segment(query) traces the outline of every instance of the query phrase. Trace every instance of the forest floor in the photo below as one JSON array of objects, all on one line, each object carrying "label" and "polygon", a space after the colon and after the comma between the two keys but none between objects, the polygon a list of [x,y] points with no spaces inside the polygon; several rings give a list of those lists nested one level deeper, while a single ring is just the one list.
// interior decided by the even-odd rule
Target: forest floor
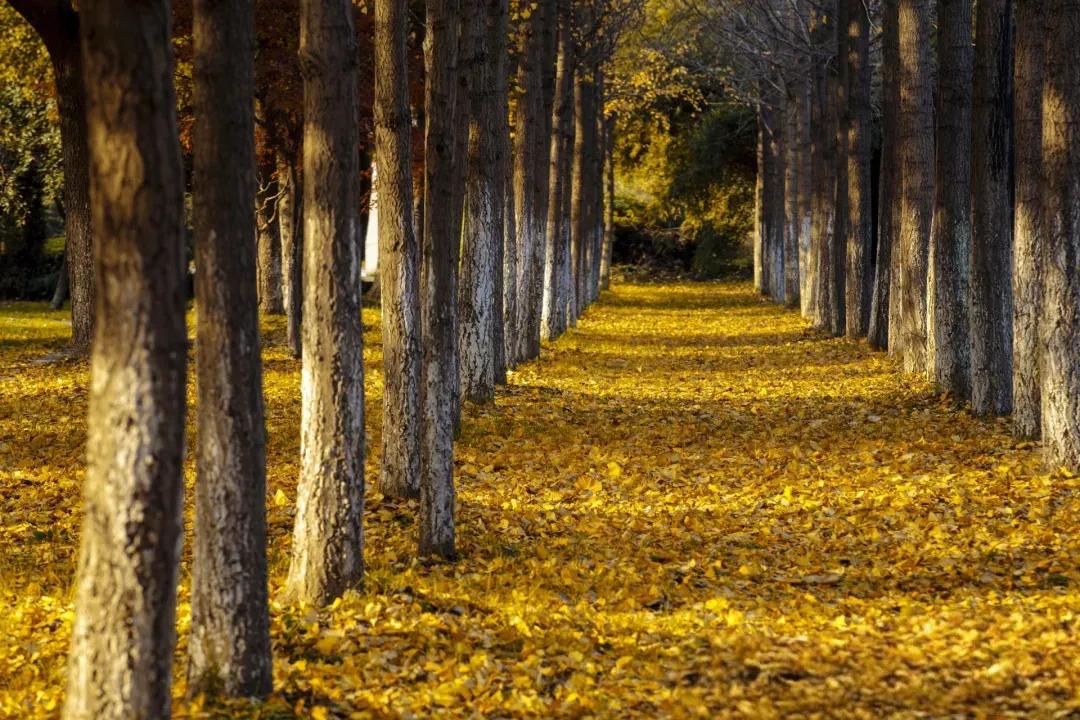
[{"label": "forest floor", "polygon": [[[427,566],[415,561],[415,505],[390,503],[369,484],[366,518],[366,586],[323,611],[272,605],[276,692],[267,703],[219,706],[187,698],[178,679],[176,709],[179,717],[609,717],[1077,717],[1080,712],[1080,479],[1040,469],[1036,449],[1010,439],[1008,422],[977,420],[863,344],[817,337],[795,313],[767,304],[743,284],[620,284],[575,329],[513,375],[493,407],[467,409],[457,456],[460,562]],[[64,316],[37,305],[0,305],[0,717],[54,717],[62,697],[84,448],[87,366],[39,362],[65,340]],[[298,469],[299,364],[285,353],[281,321],[270,320],[265,333],[271,592],[277,594],[286,569]],[[377,477],[381,400],[377,310],[366,309],[369,478]],[[183,661],[188,621],[186,561],[181,580],[178,669]]]}]

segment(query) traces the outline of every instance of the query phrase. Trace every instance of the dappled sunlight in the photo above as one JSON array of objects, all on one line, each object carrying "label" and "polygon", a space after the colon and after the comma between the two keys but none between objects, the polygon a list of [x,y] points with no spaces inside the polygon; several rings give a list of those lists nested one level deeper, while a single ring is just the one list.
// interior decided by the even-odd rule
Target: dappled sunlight
[{"label": "dappled sunlight", "polygon": [[[1074,629],[1080,584],[1080,479],[1042,472],[1033,447],[1011,440],[1007,422],[979,420],[861,344],[818,337],[796,315],[761,300],[745,284],[620,285],[536,361],[517,369],[493,406],[467,407],[457,457],[460,563],[427,565],[415,561],[416,505],[389,501],[378,493],[381,358],[377,309],[364,310],[368,442],[365,587],[322,611],[274,604],[275,695],[263,706],[236,701],[225,708],[185,699],[181,672],[176,689],[179,717],[408,717],[782,717],[798,713],[858,718],[966,715],[1043,717],[1077,708],[1080,698],[1080,649]],[[62,694],[85,431],[85,364],[26,365],[0,381],[0,716],[53,717]],[[264,326],[268,439],[268,524],[272,593],[280,589],[288,560],[299,460],[299,362],[288,355],[279,318]],[[3,317],[4,328],[31,321],[30,346],[0,345],[6,356],[44,355],[65,331],[56,314],[37,310]],[[188,560],[181,581],[179,662],[186,651]]]}]

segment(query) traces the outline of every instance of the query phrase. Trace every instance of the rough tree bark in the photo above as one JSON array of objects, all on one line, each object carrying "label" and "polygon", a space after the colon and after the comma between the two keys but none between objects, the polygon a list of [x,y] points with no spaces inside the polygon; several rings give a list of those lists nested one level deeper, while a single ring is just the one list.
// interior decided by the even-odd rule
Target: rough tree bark
[{"label": "rough tree bark", "polygon": [[1046,7],[1047,26],[1043,94],[1043,176],[1042,195],[1045,205],[1042,230],[1044,286],[1042,302],[1041,335],[1045,347],[1042,368],[1042,430],[1044,453],[1050,467],[1064,466],[1076,471],[1080,466],[1080,299],[1080,136],[1080,30],[1080,4],[1066,0],[1048,0]]},{"label": "rough tree bark", "polygon": [[455,557],[453,458],[453,393],[455,366],[451,357],[455,347],[454,245],[461,239],[446,232],[452,226],[453,185],[461,180],[454,176],[454,115],[457,66],[457,30],[459,22],[459,0],[426,0],[427,31],[424,46],[426,76],[425,99],[426,130],[425,137],[425,226],[422,245],[421,325],[422,333],[420,540],[420,555],[437,555],[449,560]]},{"label": "rough tree bark", "polygon": [[1018,438],[1036,438],[1040,436],[1041,420],[1039,318],[1042,299],[1041,181],[1042,123],[1042,94],[1045,34],[1045,0],[1022,0],[1015,8],[1014,77],[1015,202],[1013,264],[1013,430]]},{"label": "rough tree bark", "polygon": [[873,279],[871,178],[871,145],[872,123],[871,92],[871,71],[869,51],[869,12],[863,0],[843,0],[848,4],[847,60],[846,64],[849,90],[846,141],[848,196],[847,200],[848,214],[846,252],[845,297],[846,335],[851,338],[865,337],[868,333]]},{"label": "rough tree bark", "polygon": [[71,300],[72,326],[72,350],[78,355],[89,351],[94,329],[95,279],[93,248],[93,226],[91,221],[90,166],[86,117],[86,97],[80,36],[79,15],[68,0],[37,2],[33,0],[11,0],[11,5],[34,29],[42,39],[53,67],[59,117],[64,184],[65,264],[61,270],[67,274],[67,292]]},{"label": "rough tree bark", "polygon": [[603,182],[604,189],[603,212],[603,247],[600,271],[600,290],[606,290],[610,288],[611,267],[614,237],[615,168],[614,153],[616,121],[614,115],[610,115],[604,119],[605,127]]},{"label": "rough tree bark", "polygon": [[501,241],[495,248],[495,274],[494,283],[495,311],[492,342],[493,350],[494,376],[496,384],[506,384],[506,353],[505,320],[510,310],[507,304],[507,250],[516,242],[513,231],[513,194],[508,190],[512,175],[512,162],[509,127],[509,80],[510,74],[508,57],[509,0],[490,0],[493,4],[491,26],[486,45],[494,59],[493,84],[496,141],[493,174],[496,195],[495,222],[501,223],[500,234]]},{"label": "rough tree bark", "polygon": [[356,236],[359,212],[359,129],[357,121],[357,59],[352,4],[347,0],[300,0],[300,55],[304,86],[303,185],[304,197],[304,290],[301,431],[301,465],[291,560],[284,593],[293,600],[322,606],[361,583],[363,574],[364,428],[362,341],[360,322],[360,264]]},{"label": "rough tree bark", "polygon": [[879,180],[878,227],[874,282],[868,330],[868,341],[871,347],[878,350],[892,350],[890,343],[898,334],[899,312],[894,309],[898,296],[899,285],[896,271],[898,267],[900,197],[898,152],[899,142],[899,117],[900,95],[898,65],[899,48],[898,17],[899,0],[883,0],[882,5],[882,147]]},{"label": "rough tree bark", "polygon": [[407,72],[408,0],[378,0],[375,7],[375,143],[379,212],[379,259],[384,373],[381,490],[389,497],[418,497],[420,484],[420,361],[419,246],[414,232],[412,186],[411,117],[409,105]]},{"label": "rough tree bark", "polygon": [[569,220],[563,213],[565,205],[563,194],[568,191],[565,168],[569,166],[572,151],[573,91],[572,27],[569,2],[561,0],[559,4],[559,27],[555,95],[552,112],[552,141],[550,145],[549,200],[544,265],[544,287],[541,332],[543,339],[550,340],[559,337],[566,329],[565,299],[562,292],[562,279],[569,252],[565,242],[568,237],[564,231]]},{"label": "rough tree bark", "polygon": [[211,0],[196,0],[193,5],[194,155],[192,202],[196,260],[198,408],[197,412],[196,497],[191,594],[191,632],[188,648],[189,693],[223,691],[226,695],[263,697],[272,686],[266,551],[265,433],[256,284],[254,217],[250,210],[256,194],[253,105],[255,38],[252,0],[222,3]]},{"label": "rough tree bark", "polygon": [[798,109],[797,96],[792,87],[785,104],[784,146],[784,197],[785,209],[783,262],[784,268],[784,294],[785,304],[789,307],[798,307],[800,301],[799,266],[798,165],[798,126],[797,115]]},{"label": "rough tree bark", "polygon": [[970,0],[938,0],[938,43],[939,81],[937,117],[936,197],[929,256],[927,366],[928,378],[940,389],[963,401],[970,396],[969,290],[969,268],[971,244],[971,110],[973,61],[972,56],[972,5]]},{"label": "rough tree bark", "polygon": [[588,244],[591,232],[592,189],[589,184],[588,146],[595,141],[595,124],[592,120],[594,116],[590,107],[594,97],[591,70],[579,64],[575,77],[574,97],[575,131],[572,177],[571,248],[571,262],[573,273],[573,282],[570,291],[570,320],[574,324],[587,305]]},{"label": "rough tree bark", "polygon": [[848,233],[850,222],[848,198],[849,179],[848,170],[848,128],[850,124],[850,106],[848,101],[850,89],[850,64],[847,59],[849,45],[848,0],[838,0],[834,3],[836,24],[834,40],[836,49],[835,67],[828,77],[831,128],[835,135],[835,158],[836,168],[834,229],[830,238],[829,293],[829,322],[826,327],[833,336],[842,336],[846,328],[846,312],[845,299]]},{"label": "rough tree bark", "polygon": [[1009,270],[1012,260],[1011,156],[1011,24],[1012,0],[979,0],[976,11],[975,63],[973,101],[973,146],[979,149],[972,157],[972,226],[970,331],[971,341],[971,407],[975,414],[1008,415],[1012,405],[1012,290]]},{"label": "rough tree bark", "polygon": [[488,27],[497,8],[491,0],[470,0],[464,19],[467,31],[473,35],[470,44],[476,53],[472,76],[469,85],[471,111],[468,126],[468,173],[466,181],[465,216],[459,297],[460,378],[462,397],[473,402],[489,402],[494,398],[495,378],[493,343],[496,308],[495,277],[502,269],[496,265],[496,249],[503,243],[502,190],[496,183],[496,168],[500,108],[494,87],[495,59],[485,41],[489,33]]},{"label": "rough tree bark", "polygon": [[[900,348],[904,369],[909,372],[924,372],[926,367],[926,309],[928,250],[934,200],[934,120],[932,46],[927,40],[933,33],[934,0],[899,0],[899,79],[901,92],[899,161],[901,214],[900,241]],[[890,337],[890,347],[896,345]]]},{"label": "rough tree bark", "polygon": [[94,236],[100,240],[95,254],[96,324],[91,356],[86,473],[83,500],[83,521],[64,715],[67,720],[168,717],[170,712],[177,578],[182,531],[186,340],[185,329],[183,179],[173,83],[170,6],[167,0],[133,3],[126,0],[99,0],[83,5],[80,28],[86,98]]},{"label": "rough tree bark", "polygon": [[259,305],[260,311],[267,314],[281,314],[284,310],[282,298],[282,250],[279,229],[280,218],[277,212],[277,204],[280,194],[274,166],[271,164],[264,167],[260,171],[265,184],[260,187],[256,200],[255,209],[257,241],[257,281]]},{"label": "rough tree bark", "polygon": [[816,165],[812,249],[815,279],[813,321],[815,327],[829,329],[833,323],[831,316],[832,308],[830,284],[832,274],[832,246],[835,235],[834,229],[838,209],[836,204],[837,166],[836,156],[835,105],[830,97],[827,67],[822,63],[816,70],[814,80],[814,101],[813,120],[816,143],[815,161]]}]

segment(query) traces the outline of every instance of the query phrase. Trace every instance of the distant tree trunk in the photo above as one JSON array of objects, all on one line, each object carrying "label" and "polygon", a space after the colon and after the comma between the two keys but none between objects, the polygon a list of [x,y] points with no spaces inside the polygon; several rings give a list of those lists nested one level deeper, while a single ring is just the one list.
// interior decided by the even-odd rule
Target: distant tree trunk
[{"label": "distant tree trunk", "polygon": [[278,183],[274,177],[274,167],[263,167],[262,173],[265,183],[258,194],[256,202],[257,254],[257,273],[259,308],[265,314],[281,314],[283,310],[281,287],[282,283],[282,264],[281,237],[279,233],[279,217],[277,213]]},{"label": "distant tree trunk", "polygon": [[1046,7],[1047,26],[1043,99],[1043,197],[1045,205],[1042,230],[1044,283],[1041,324],[1045,353],[1042,367],[1042,436],[1046,460],[1051,467],[1080,468],[1080,363],[1077,358],[1080,345],[1080,163],[1080,44],[1080,6],[1063,0],[1048,0]]},{"label": "distant tree trunk", "polygon": [[600,286],[603,291],[610,288],[611,265],[614,237],[615,172],[614,153],[616,121],[612,114],[603,119],[605,124],[604,165],[603,240],[603,248],[600,273]]},{"label": "distant tree trunk", "polygon": [[413,223],[411,121],[408,99],[407,60],[408,0],[378,0],[375,6],[375,143],[379,212],[379,260],[384,372],[381,489],[389,497],[420,497],[420,379],[421,375],[419,249]]},{"label": "distant tree trunk", "polygon": [[1045,34],[1045,0],[1021,0],[1015,10],[1014,76],[1015,80],[1014,130],[1015,148],[1015,194],[1013,280],[1013,431],[1018,438],[1036,438],[1040,436],[1041,419],[1039,319],[1042,301],[1042,266],[1041,209],[1042,95]]},{"label": "distant tree trunk", "polygon": [[756,161],[754,209],[753,252],[753,281],[755,291],[761,294],[767,294],[766,239],[766,226],[765,215],[766,207],[765,192],[767,135],[762,115],[762,108],[760,102],[756,109],[756,136],[755,155]]},{"label": "distant tree trunk", "polygon": [[830,238],[831,262],[829,268],[829,322],[826,329],[834,336],[842,336],[846,328],[846,316],[845,297],[849,218],[848,131],[850,116],[849,94],[850,88],[850,64],[847,58],[849,45],[848,0],[836,0],[831,5],[835,10],[836,25],[834,39],[836,46],[836,60],[834,69],[828,75],[828,98],[830,105],[830,122],[835,136],[835,158],[836,168],[834,228]]},{"label": "distant tree trunk", "polygon": [[798,240],[800,291],[800,303],[802,316],[807,319],[811,318],[813,305],[814,267],[811,257],[811,235],[813,212],[812,202],[814,187],[813,139],[811,133],[810,79],[802,78],[798,83],[796,100],[797,106],[797,141],[798,225]]},{"label": "distant tree trunk", "polygon": [[[459,282],[465,197],[467,187],[470,119],[473,115],[471,107],[470,87],[479,49],[475,44],[475,33],[469,32],[469,22],[475,15],[482,14],[482,0],[455,0],[457,4],[457,62],[454,70],[453,137],[452,173],[453,181],[449,214],[449,234],[452,239],[450,265],[454,270],[451,274],[451,295],[455,304],[459,302]],[[451,346],[448,356],[451,366],[449,373],[453,435],[455,439],[460,435],[461,405],[461,365],[459,329],[459,315],[456,307],[451,316]]]},{"label": "distant tree trunk", "polygon": [[90,188],[90,165],[86,116],[86,95],[81,47],[79,15],[68,0],[57,0],[48,3],[29,0],[11,0],[10,4],[37,32],[47,49],[54,72],[60,130],[64,180],[65,262],[61,272],[67,272],[67,292],[71,299],[72,325],[72,350],[79,355],[89,351],[94,329],[95,283]]},{"label": "distant tree trunk", "polygon": [[589,70],[579,65],[574,90],[575,114],[575,139],[573,163],[572,202],[571,220],[572,224],[571,251],[574,283],[571,292],[571,319],[576,322],[588,304],[589,245],[592,232],[592,191],[596,188],[590,187],[589,148],[595,141],[595,116],[591,107],[594,101],[593,80]]},{"label": "distant tree trunk", "polygon": [[972,3],[968,0],[938,0],[938,42],[939,82],[937,114],[936,198],[929,262],[927,364],[928,377],[937,387],[962,400],[969,397],[970,388],[969,289],[969,268],[971,244],[971,145],[972,51],[971,43]]},{"label": "distant tree trunk", "polygon": [[603,116],[604,102],[604,72],[599,66],[596,71],[596,81],[593,86],[594,98],[592,105],[594,141],[587,150],[589,154],[591,197],[591,225],[589,290],[588,297],[590,305],[599,297],[600,266],[602,250],[603,208],[603,153],[602,149],[605,145]]},{"label": "distant tree trunk", "polygon": [[871,71],[869,51],[869,11],[862,0],[844,0],[848,6],[847,70],[849,91],[848,102],[848,122],[846,130],[848,193],[847,203],[848,209],[845,285],[845,305],[846,335],[851,338],[865,337],[868,331],[873,283],[871,173],[871,145],[872,123],[871,92]]},{"label": "distant tree trunk", "polygon": [[800,300],[799,259],[799,208],[798,175],[799,165],[798,124],[797,116],[799,107],[797,94],[793,87],[787,96],[784,132],[784,188],[785,218],[783,236],[784,295],[785,303],[788,307],[798,307]]},{"label": "distant tree trunk", "polygon": [[195,0],[193,8],[194,86],[194,168],[192,201],[196,259],[198,405],[197,410],[196,503],[193,551],[188,678],[191,694],[222,689],[227,695],[263,697],[270,692],[272,683],[267,576],[265,505],[265,435],[255,263],[255,226],[251,207],[256,195],[253,100],[255,43],[252,0],[225,3]]},{"label": "distant tree trunk", "polygon": [[563,229],[570,220],[563,215],[565,205],[563,194],[568,191],[565,169],[569,164],[572,151],[570,126],[573,122],[573,95],[572,20],[569,3],[564,0],[559,3],[559,21],[557,67],[552,124],[552,140],[550,146],[549,197],[544,266],[544,287],[541,335],[546,341],[556,338],[566,330],[565,300],[562,293],[562,278],[569,250],[564,241],[568,238]]},{"label": "distant tree trunk", "polygon": [[304,86],[303,186],[304,190],[304,287],[301,431],[301,464],[291,561],[284,591],[290,600],[325,605],[363,580],[364,401],[358,246],[355,240],[359,211],[359,129],[357,121],[357,62],[352,4],[347,0],[300,0],[300,55]]},{"label": "distant tree trunk", "polygon": [[525,21],[518,70],[517,82],[520,89],[515,117],[513,182],[515,203],[516,251],[516,310],[511,364],[515,365],[527,358],[529,343],[529,324],[531,279],[536,261],[534,255],[538,247],[537,194],[533,186],[537,177],[536,166],[538,162],[536,136],[542,129],[541,117],[543,110],[543,69],[541,64],[544,53],[544,13],[538,6]]},{"label": "distant tree trunk", "polygon": [[882,131],[882,151],[879,175],[878,227],[874,282],[868,330],[868,341],[871,347],[878,350],[892,350],[891,341],[898,336],[899,312],[894,310],[899,288],[897,280],[899,240],[900,185],[899,180],[899,109],[900,105],[899,68],[898,0],[883,0],[882,7]]},{"label": "distant tree trunk", "polygon": [[495,312],[493,320],[493,349],[494,377],[496,384],[505,384],[507,367],[505,321],[511,309],[508,304],[506,275],[508,268],[506,260],[508,248],[512,248],[516,241],[513,230],[512,161],[509,126],[509,67],[507,42],[509,27],[509,0],[490,0],[493,4],[491,26],[485,44],[494,59],[493,72],[493,104],[496,138],[493,178],[497,206],[493,210],[496,223],[502,223],[498,230],[501,243],[494,248],[495,277],[494,282]]},{"label": "distant tree trunk", "polygon": [[424,49],[426,74],[425,113],[427,120],[425,144],[425,229],[422,246],[422,414],[420,532],[419,553],[424,556],[437,555],[447,559],[455,558],[453,459],[453,418],[452,397],[456,368],[453,362],[456,305],[455,290],[454,244],[461,240],[446,231],[452,227],[453,185],[461,180],[454,176],[455,96],[457,77],[457,29],[460,17],[458,0],[426,0],[427,32]]},{"label": "distant tree trunk", "polygon": [[763,145],[763,187],[761,216],[763,280],[765,294],[775,302],[784,303],[784,243],[785,209],[784,191],[785,187],[784,162],[784,112],[782,103],[774,92],[769,92],[760,104],[759,109]]},{"label": "distant tree trunk", "polygon": [[1012,290],[1009,270],[1012,260],[1011,153],[1012,82],[1011,61],[1011,0],[979,0],[976,12],[975,61],[973,111],[973,146],[979,149],[972,158],[971,347],[971,404],[974,414],[1008,415],[1012,406]]},{"label": "distant tree trunk", "polygon": [[170,716],[177,577],[182,534],[186,343],[185,320],[183,170],[178,142],[169,2],[100,0],[84,4],[81,20],[93,219],[100,243],[95,254],[96,324],[91,357],[86,471],[82,530],[64,714],[65,720],[101,720],[105,718],[160,718]]},{"label": "distant tree trunk", "polygon": [[831,281],[833,274],[833,256],[832,249],[837,211],[836,174],[838,164],[836,158],[835,104],[829,94],[830,84],[827,67],[821,65],[815,73],[814,128],[817,146],[815,159],[818,169],[815,175],[816,189],[814,203],[813,237],[812,242],[816,282],[814,294],[814,310],[812,319],[816,328],[829,329],[833,326]]},{"label": "distant tree trunk", "polygon": [[70,284],[69,279],[68,250],[66,244],[63,253],[61,266],[58,275],[57,283],[50,304],[50,309],[55,310],[59,310],[68,299]]},{"label": "distant tree trunk", "polygon": [[498,144],[499,110],[494,85],[495,59],[485,42],[490,18],[496,10],[492,0],[468,0],[464,16],[465,30],[473,36],[468,44],[477,53],[469,86],[471,112],[468,127],[468,173],[466,182],[465,223],[459,292],[460,373],[462,397],[474,402],[490,402],[494,397],[495,384],[493,344],[495,313],[495,275],[502,270],[496,266],[496,246],[502,245],[503,219],[501,215],[502,189],[496,185],[495,170]]},{"label": "distant tree trunk", "polygon": [[286,321],[287,344],[293,357],[300,358],[302,353],[303,254],[302,204],[297,188],[296,173],[291,159],[279,153],[277,160],[277,175],[281,190],[277,205],[281,243],[282,267],[282,297]]},{"label": "distant tree trunk", "polygon": [[933,0],[899,0],[900,63],[899,68],[901,93],[899,163],[901,183],[900,274],[901,351],[905,370],[909,372],[924,372],[926,367],[926,310],[928,251],[934,199],[934,124],[932,46],[928,39],[933,36]]}]

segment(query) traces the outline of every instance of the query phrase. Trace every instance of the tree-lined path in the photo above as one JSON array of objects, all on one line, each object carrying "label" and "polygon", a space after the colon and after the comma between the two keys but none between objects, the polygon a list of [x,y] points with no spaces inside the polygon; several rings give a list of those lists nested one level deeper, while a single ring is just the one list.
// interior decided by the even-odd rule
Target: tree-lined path
[{"label": "tree-lined path", "polygon": [[[1051,717],[1080,707],[1079,649],[1074,628],[1080,570],[1078,479],[1041,470],[1037,451],[1012,439],[1008,420],[978,420],[861,343],[821,337],[793,312],[764,301],[745,284],[616,284],[573,330],[515,371],[493,406],[467,406],[455,459],[458,500],[458,563],[428,564],[415,560],[416,501],[392,501],[369,488],[365,516],[365,586],[322,610],[280,602],[289,560],[299,467],[300,363],[287,350],[283,318],[264,324],[269,564],[275,690],[265,705],[232,700],[237,717],[783,717],[798,713],[859,718],[965,715]],[[24,305],[2,315],[0,400],[0,717],[54,717],[61,699],[71,619],[70,586],[79,532],[87,373],[86,363],[40,364],[40,357],[66,340],[64,314]],[[369,478],[379,473],[382,367],[378,309],[364,308]],[[177,659],[187,654],[191,557],[186,553],[181,573]],[[181,717],[215,717],[200,699],[184,699],[183,671],[177,673],[175,713]],[[188,458],[186,532],[191,533],[194,467]],[[194,409],[189,415],[189,447],[194,447]]]}]

